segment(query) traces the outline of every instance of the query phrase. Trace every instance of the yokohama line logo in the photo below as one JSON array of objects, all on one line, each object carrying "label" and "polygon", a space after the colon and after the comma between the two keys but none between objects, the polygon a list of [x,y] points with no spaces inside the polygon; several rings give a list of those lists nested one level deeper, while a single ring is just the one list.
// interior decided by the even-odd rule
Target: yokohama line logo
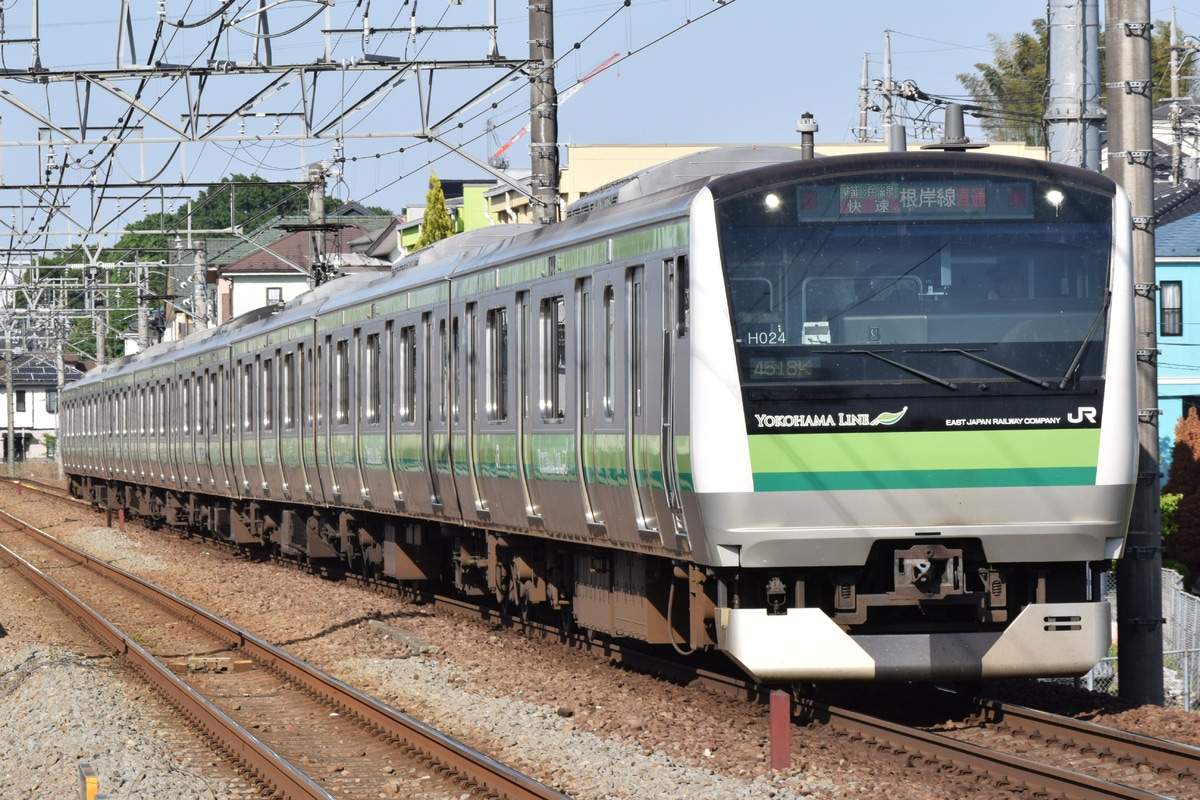
[{"label": "yokohama line logo", "polygon": [[899,421],[908,410],[907,406],[898,412],[883,412],[874,417],[869,414],[848,414],[844,413],[803,415],[804,414],[782,414],[778,415],[754,414],[758,428],[806,428],[810,427],[825,428],[864,427],[889,426]]}]

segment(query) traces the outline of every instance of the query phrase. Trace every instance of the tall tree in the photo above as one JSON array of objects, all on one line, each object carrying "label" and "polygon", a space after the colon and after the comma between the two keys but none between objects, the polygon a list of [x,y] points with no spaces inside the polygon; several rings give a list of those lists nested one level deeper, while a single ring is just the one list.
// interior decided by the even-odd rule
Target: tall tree
[{"label": "tall tree", "polygon": [[961,73],[956,77],[978,105],[992,111],[980,122],[989,139],[1001,141],[1024,141],[1029,144],[1045,144],[1042,120],[1044,111],[1047,76],[1048,26],[1045,19],[1033,19],[1033,33],[1021,32],[1006,41],[996,34],[989,34],[994,56],[994,63],[975,63],[977,74]]},{"label": "tall tree", "polygon": [[418,249],[429,245],[453,235],[453,224],[450,216],[441,182],[435,171],[431,171],[429,186],[426,197],[426,207],[421,226],[421,231],[417,244]]},{"label": "tall tree", "polygon": [[[1043,119],[1047,92],[1049,33],[1046,19],[1034,19],[1031,23],[1033,31],[1014,34],[1009,40],[992,33],[989,38],[993,48],[993,63],[976,63],[974,73],[961,73],[955,77],[979,106],[987,111],[980,124],[990,140],[1024,141],[1029,144],[1045,145]],[[1151,59],[1154,104],[1165,102],[1170,96],[1170,57],[1171,23],[1159,20],[1153,24]],[[1196,63],[1196,51],[1189,50],[1180,55],[1180,74],[1189,75]],[[1101,59],[1101,85],[1103,94],[1105,61]],[[1102,32],[1101,49],[1105,45]]]}]

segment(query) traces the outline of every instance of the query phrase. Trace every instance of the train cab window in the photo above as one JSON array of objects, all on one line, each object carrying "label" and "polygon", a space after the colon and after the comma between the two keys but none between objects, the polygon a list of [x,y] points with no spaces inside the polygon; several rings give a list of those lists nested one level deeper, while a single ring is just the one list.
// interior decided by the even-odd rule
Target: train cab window
[{"label": "train cab window", "polygon": [[394,395],[397,406],[395,415],[398,421],[404,423],[411,423],[415,421],[417,347],[415,326],[405,326],[400,332],[399,352],[396,361],[398,371],[396,391]]},{"label": "train cab window", "polygon": [[286,430],[293,430],[295,426],[296,410],[296,381],[294,357],[294,353],[286,353],[283,358],[283,405],[282,409],[283,415],[283,425]]},{"label": "train cab window", "polygon": [[363,376],[365,393],[364,400],[364,417],[366,422],[374,424],[380,421],[381,400],[380,379],[380,336],[377,332],[367,336],[364,349],[362,353],[363,363]]},{"label": "train cab window", "polygon": [[274,427],[275,383],[275,359],[264,359],[262,363],[261,377],[262,389],[262,431],[272,431]]},{"label": "train cab window", "polygon": [[614,416],[615,410],[616,356],[616,318],[615,293],[612,285],[607,285],[604,290],[603,297],[604,331],[604,380],[603,409],[605,418],[611,420]]},{"label": "train cab window", "polygon": [[343,339],[336,342],[334,367],[335,371],[334,381],[335,397],[335,420],[338,425],[346,425],[349,421],[350,395],[349,354],[349,340]]},{"label": "train cab window", "polygon": [[561,420],[565,418],[566,385],[566,335],[565,304],[562,296],[542,299],[540,307],[541,349],[541,413],[543,420]]},{"label": "train cab window", "polygon": [[503,422],[508,418],[507,401],[508,371],[508,333],[507,310],[502,308],[488,310],[485,323],[486,349],[486,413],[488,421]]}]

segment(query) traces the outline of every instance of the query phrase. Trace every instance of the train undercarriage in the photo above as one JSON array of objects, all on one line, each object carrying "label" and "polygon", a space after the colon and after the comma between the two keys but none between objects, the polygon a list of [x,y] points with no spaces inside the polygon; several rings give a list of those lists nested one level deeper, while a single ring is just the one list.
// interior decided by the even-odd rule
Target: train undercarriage
[{"label": "train undercarriage", "polygon": [[[991,648],[1024,610],[1086,605],[1099,596],[1103,564],[987,565],[979,540],[924,542],[880,540],[865,565],[859,567],[792,569],[715,569],[681,560],[511,532],[470,528],[441,521],[401,517],[367,511],[226,498],[80,477],[72,478],[72,493],[102,509],[121,509],[150,523],[316,564],[333,562],[367,577],[448,584],[463,595],[489,599],[523,616],[553,615],[596,633],[671,646],[683,654],[720,647],[757,677],[771,678],[775,651],[804,664],[803,673],[845,673],[847,664],[864,663],[860,677],[878,677],[885,657],[872,652],[873,643],[934,636],[985,637]],[[1054,615],[1054,625],[1068,631],[1094,623]],[[968,664],[949,667],[973,679],[976,668]],[[903,667],[897,678],[919,673],[920,668]],[[739,660],[739,647],[751,653]],[[742,641],[752,630],[754,642]]]}]

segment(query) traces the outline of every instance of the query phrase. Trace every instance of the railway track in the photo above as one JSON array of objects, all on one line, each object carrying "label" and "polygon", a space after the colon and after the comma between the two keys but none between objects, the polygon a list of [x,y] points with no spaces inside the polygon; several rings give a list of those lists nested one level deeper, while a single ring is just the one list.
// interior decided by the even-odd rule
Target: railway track
[{"label": "railway track", "polygon": [[[894,753],[911,764],[922,763],[939,770],[973,776],[980,784],[1026,790],[1032,796],[1080,798],[1126,797],[1133,798],[1200,797],[1200,749],[993,701],[983,701],[974,712],[962,712],[966,721],[938,730],[891,722],[870,714],[806,701],[798,706],[797,722],[823,725],[865,745]],[[490,610],[455,597],[427,594],[422,597],[434,605],[514,628],[536,637],[562,640],[579,649],[589,649],[639,671],[661,675],[676,683],[694,684],[742,698],[765,700],[764,688],[729,670],[696,668],[696,663],[661,658],[638,647],[625,647],[610,640],[595,640],[580,631],[566,632],[552,624]]]},{"label": "railway track", "polygon": [[807,701],[800,703],[799,718],[807,723],[827,725],[847,736],[899,755],[912,764],[920,762],[974,776],[993,785],[1025,790],[1034,796],[1091,800],[1106,798],[1128,798],[1134,800],[1160,800],[1164,798],[1200,798],[1200,748],[1111,728],[1081,720],[988,700],[979,700],[977,713],[963,722],[929,728],[894,722],[854,710]]},{"label": "railway track", "polygon": [[[563,800],[565,796],[330,677],[247,632],[139,578],[92,557],[2,511],[1,515],[24,539],[18,551],[1,545],[0,555],[147,680],[222,750],[239,761],[269,794],[290,798],[376,797],[400,787],[411,798],[492,797],[519,800]],[[71,589],[49,574],[68,576]]]}]

